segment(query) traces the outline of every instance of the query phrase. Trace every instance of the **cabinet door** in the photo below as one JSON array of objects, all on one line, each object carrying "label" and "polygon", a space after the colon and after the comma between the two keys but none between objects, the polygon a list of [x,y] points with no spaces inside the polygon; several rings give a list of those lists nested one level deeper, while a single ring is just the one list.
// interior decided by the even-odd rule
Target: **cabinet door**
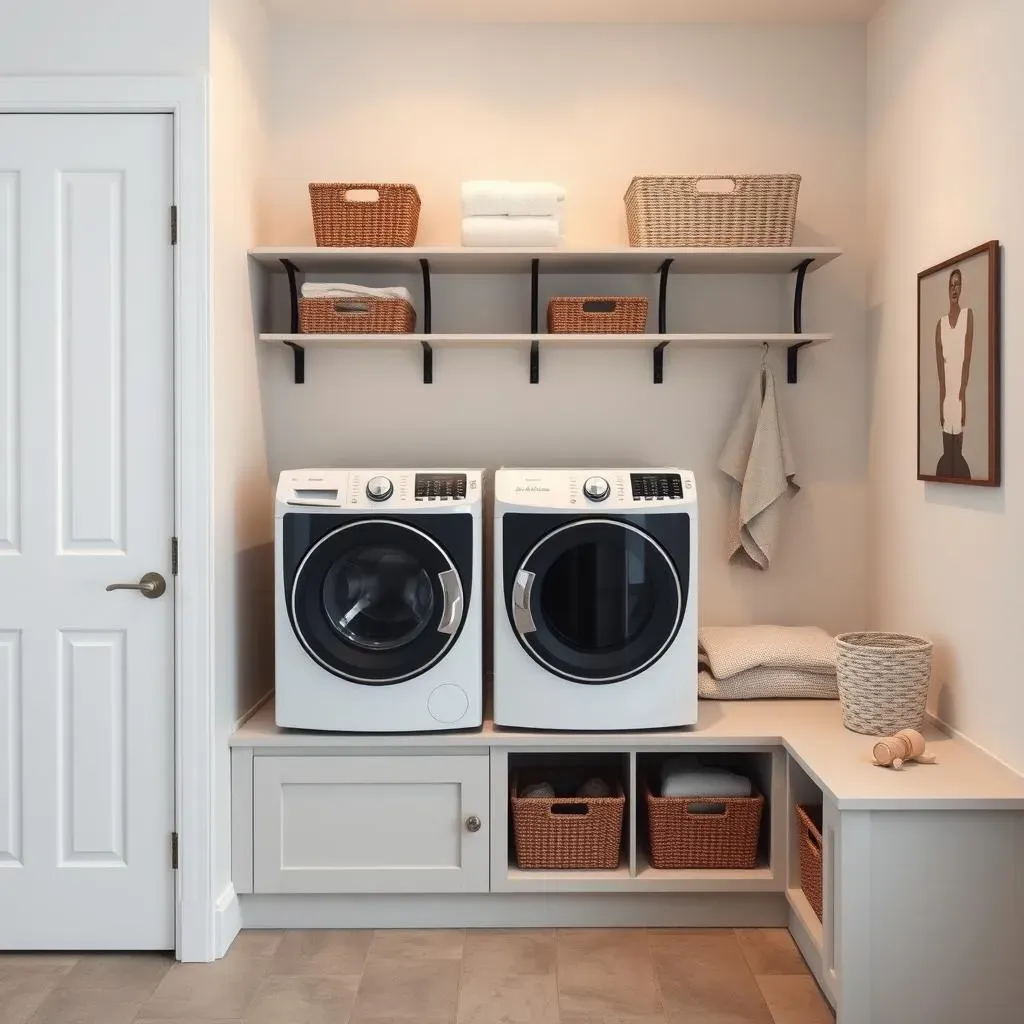
[{"label": "cabinet door", "polygon": [[482,892],[488,890],[489,828],[489,759],[478,755],[442,756],[356,756],[256,757],[254,765],[254,892],[259,893],[445,892]]}]

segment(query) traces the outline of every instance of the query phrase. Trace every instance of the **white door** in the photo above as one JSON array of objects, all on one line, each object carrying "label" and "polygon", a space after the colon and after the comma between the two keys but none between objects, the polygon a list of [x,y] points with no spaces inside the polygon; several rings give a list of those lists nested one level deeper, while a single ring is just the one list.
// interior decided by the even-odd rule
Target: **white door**
[{"label": "white door", "polygon": [[[173,824],[173,611],[170,546],[173,532],[172,275],[169,216],[172,193],[172,118],[168,115],[16,115],[0,115],[0,949],[156,949],[174,946],[174,891],[169,842]],[[148,571],[162,574],[169,590],[155,599],[131,590],[106,591],[110,583],[135,583]]]}]

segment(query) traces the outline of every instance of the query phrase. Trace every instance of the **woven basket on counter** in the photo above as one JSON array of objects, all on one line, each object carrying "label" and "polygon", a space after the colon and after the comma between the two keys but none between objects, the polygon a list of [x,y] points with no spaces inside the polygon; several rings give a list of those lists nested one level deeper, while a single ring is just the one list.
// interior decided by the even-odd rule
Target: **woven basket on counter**
[{"label": "woven basket on counter", "polygon": [[823,918],[822,824],[822,808],[818,806],[797,805],[798,845],[801,886],[803,892],[819,920]]},{"label": "woven basket on counter", "polygon": [[518,867],[522,869],[609,870],[618,868],[626,799],[619,781],[608,780],[615,795],[608,797],[528,797],[519,795],[521,780],[517,775],[512,782],[511,797],[512,819]]},{"label": "woven basket on counter", "polygon": [[391,334],[412,333],[415,327],[416,314],[412,305],[404,298],[360,297],[320,297],[299,299],[299,329],[302,334]]},{"label": "woven basket on counter", "polygon": [[740,247],[791,246],[793,237],[801,178],[798,174],[777,175],[722,175],[675,177],[635,176],[624,195],[630,246],[699,247],[732,246]]},{"label": "woven basket on counter", "polygon": [[837,678],[844,725],[852,731],[865,734],[887,736],[904,729],[919,729],[924,719],[931,676],[932,644],[927,639],[899,634],[873,632],[844,633],[837,638]]},{"label": "woven basket on counter", "polygon": [[724,869],[753,870],[757,865],[757,847],[765,798],[757,793],[747,797],[656,797],[647,786],[646,799],[648,812],[651,865],[657,869]]},{"label": "woven basket on counter", "polygon": [[310,183],[309,187],[316,246],[341,247],[406,247],[415,245],[421,202],[416,186],[408,184],[359,183]]},{"label": "woven basket on counter", "polygon": [[601,333],[621,334],[632,333],[645,333],[649,300],[645,297],[625,296],[592,296],[578,297],[553,297],[549,302],[547,312],[548,329],[550,333],[584,334]]}]

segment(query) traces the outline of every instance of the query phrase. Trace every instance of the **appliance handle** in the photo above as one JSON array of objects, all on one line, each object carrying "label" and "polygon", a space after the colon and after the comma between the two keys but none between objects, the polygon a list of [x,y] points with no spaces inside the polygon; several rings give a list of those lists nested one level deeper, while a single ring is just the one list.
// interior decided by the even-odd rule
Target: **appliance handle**
[{"label": "appliance handle", "polygon": [[444,602],[441,619],[437,629],[439,633],[453,635],[457,632],[461,624],[464,612],[464,596],[457,570],[452,569],[440,572],[438,577],[442,591]]},{"label": "appliance handle", "polygon": [[522,635],[537,631],[530,605],[532,591],[536,576],[533,572],[521,569],[517,572],[512,590],[512,609],[514,625]]}]

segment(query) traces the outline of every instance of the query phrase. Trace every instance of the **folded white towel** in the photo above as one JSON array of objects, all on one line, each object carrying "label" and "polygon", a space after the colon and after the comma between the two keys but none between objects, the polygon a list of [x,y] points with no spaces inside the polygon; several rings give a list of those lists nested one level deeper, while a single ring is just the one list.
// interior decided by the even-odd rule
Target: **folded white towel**
[{"label": "folded white towel", "polygon": [[520,795],[527,798],[553,798],[555,795],[555,788],[548,782],[542,782],[529,785],[525,787]]},{"label": "folded white towel", "polygon": [[800,490],[795,481],[795,466],[777,404],[774,376],[767,367],[762,367],[753,381],[733,430],[720,457],[719,468],[735,483],[733,508],[730,518],[730,559],[751,567],[766,570],[773,560],[780,539],[786,498]]},{"label": "folded white towel", "polygon": [[386,298],[400,298],[412,303],[412,293],[406,288],[397,286],[393,287],[376,288],[344,283],[304,282],[301,289],[301,294],[303,298],[346,297],[362,296]]},{"label": "folded white towel", "polygon": [[718,680],[725,680],[739,673],[757,668],[784,669],[835,676],[837,657],[835,641],[826,631],[817,627],[792,627],[768,625],[734,626],[701,626],[698,631],[699,660]]},{"label": "folded white towel", "polygon": [[521,217],[482,216],[462,218],[462,245],[469,247],[558,247],[562,241],[562,234],[559,222],[555,217]]},{"label": "folded white towel", "polygon": [[606,781],[600,778],[594,777],[589,779],[581,785],[577,792],[577,796],[583,798],[607,798],[613,795],[611,787]]},{"label": "folded white towel", "polygon": [[668,772],[663,781],[661,795],[665,797],[747,797],[751,795],[752,787],[749,779],[721,768],[704,768],[693,771]]},{"label": "folded white towel", "polygon": [[756,667],[736,674],[722,680],[716,679],[708,670],[701,670],[698,675],[698,697],[707,700],[815,699],[839,700],[837,675],[791,669]]},{"label": "folded white towel", "polygon": [[463,182],[461,187],[462,217],[513,215],[518,216],[553,216],[560,217],[565,205],[566,190],[558,184],[546,182],[520,182],[496,180],[476,180]]}]

